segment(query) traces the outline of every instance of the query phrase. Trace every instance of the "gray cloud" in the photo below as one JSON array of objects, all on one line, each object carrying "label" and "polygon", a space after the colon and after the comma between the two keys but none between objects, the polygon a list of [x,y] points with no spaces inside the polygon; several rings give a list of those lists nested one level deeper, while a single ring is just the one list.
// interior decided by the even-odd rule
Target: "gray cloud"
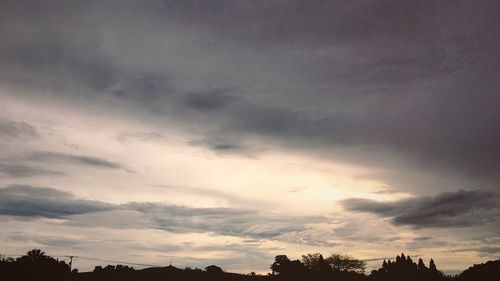
[{"label": "gray cloud", "polygon": [[0,174],[7,176],[21,178],[25,177],[46,176],[55,176],[66,175],[63,172],[50,170],[38,167],[21,164],[6,164],[0,163]]},{"label": "gray cloud", "polygon": [[420,237],[418,237],[413,240],[417,241],[425,241],[432,240],[432,237],[424,236]]},{"label": "gray cloud", "polygon": [[76,199],[72,194],[51,188],[41,187],[37,187],[26,185],[12,185],[0,189],[0,215],[4,215],[26,217],[36,217],[61,218],[72,215],[89,213],[108,210],[112,209],[112,205],[105,203],[96,201]]},{"label": "gray cloud", "polygon": [[43,151],[38,151],[30,154],[27,159],[32,161],[49,162],[58,162],[76,164],[94,167],[100,168],[119,169],[124,169],[120,164],[104,159],[96,157],[80,155],[76,155],[63,153],[59,153]]},{"label": "gray cloud", "polygon": [[215,133],[214,134],[210,134],[203,138],[199,139],[191,140],[189,143],[190,145],[199,146],[207,148],[216,153],[221,154],[236,154],[242,156],[251,156],[255,154],[259,149],[255,147],[241,139],[240,136],[234,137],[227,135],[219,135]]},{"label": "gray cloud", "polygon": [[462,227],[482,225],[500,222],[500,194],[481,190],[473,191],[462,191],[443,193],[434,197],[422,197],[391,202],[382,202],[366,199],[361,199],[355,198],[343,200],[342,203],[345,209],[356,212],[367,212],[376,214],[383,217],[388,217],[392,218],[392,223],[400,225],[408,225],[416,227]]},{"label": "gray cloud", "polygon": [[211,147],[215,150],[227,151],[228,150],[235,150],[239,149],[239,147],[238,145],[230,144],[222,144],[218,143],[210,146]]},{"label": "gray cloud", "polygon": [[39,134],[37,130],[31,125],[25,122],[21,121],[16,121],[7,119],[0,117],[0,139],[5,140],[19,139],[24,140],[29,140],[38,138]]},{"label": "gray cloud", "polygon": [[218,111],[225,108],[233,103],[239,101],[239,98],[235,96],[225,93],[232,89],[218,89],[202,93],[189,93],[186,102],[187,106],[200,111]]}]

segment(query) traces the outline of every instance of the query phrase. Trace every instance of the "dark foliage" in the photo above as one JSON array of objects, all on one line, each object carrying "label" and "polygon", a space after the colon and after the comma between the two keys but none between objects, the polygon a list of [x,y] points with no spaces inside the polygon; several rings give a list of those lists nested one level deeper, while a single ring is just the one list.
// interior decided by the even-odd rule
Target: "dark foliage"
[{"label": "dark foliage", "polygon": [[386,262],[385,259],[381,268],[377,270],[373,270],[371,274],[370,279],[374,281],[395,281],[399,280],[416,281],[421,280],[432,281],[451,280],[452,278],[443,274],[442,272],[438,270],[432,258],[429,263],[429,267],[426,267],[422,259],[419,259],[418,264],[413,261],[410,256],[406,257],[403,253],[399,256],[397,256],[395,261],[390,261]]},{"label": "dark foliage", "polygon": [[219,267],[215,265],[210,265],[205,268],[205,271],[210,274],[219,274],[223,273],[223,270]]},{"label": "dark foliage", "polygon": [[205,270],[187,268],[183,270],[172,266],[136,270],[132,267],[120,265],[96,266],[93,271],[80,273],[76,270],[70,271],[70,266],[63,261],[59,261],[46,255],[40,250],[36,249],[17,259],[9,258],[0,258],[0,280],[25,281],[115,281],[166,281],[170,280],[189,281],[207,281],[211,280],[224,281],[279,281],[312,280],[363,281],[416,281],[420,280],[431,281],[488,281],[499,280],[500,272],[500,260],[490,261],[483,264],[475,265],[455,276],[447,276],[437,269],[435,262],[431,259],[427,267],[421,258],[416,263],[410,257],[403,254],[397,256],[395,261],[384,261],[380,269],[372,271],[370,276],[363,273],[365,266],[365,262],[344,255],[334,254],[326,258],[319,253],[303,255],[301,260],[291,260],[285,255],[277,255],[271,266],[272,273],[266,276],[253,273],[245,275],[225,272],[219,267],[215,265],[206,266]]},{"label": "dark foliage", "polygon": [[[275,261],[271,266],[272,273],[271,276],[275,276],[280,280],[343,280],[347,281],[354,280],[364,280],[368,277],[361,273],[364,269],[364,262],[340,255],[333,255],[325,259],[322,254],[318,253],[303,255],[301,260],[291,260],[285,255],[279,255],[275,257]],[[352,261],[359,261],[355,265]],[[343,267],[340,267],[341,264],[347,265]]]},{"label": "dark foliage", "polygon": [[457,276],[456,279],[458,281],[474,281],[478,280],[485,281],[493,281],[500,280],[500,260],[493,261],[489,261],[485,263],[473,266],[467,269]]},{"label": "dark foliage", "polygon": [[35,249],[30,251],[25,255],[16,259],[9,258],[0,260],[0,280],[7,280],[32,281],[40,280],[66,281],[70,274],[70,267],[63,261],[59,261],[51,257],[45,255],[45,253],[38,249]]}]

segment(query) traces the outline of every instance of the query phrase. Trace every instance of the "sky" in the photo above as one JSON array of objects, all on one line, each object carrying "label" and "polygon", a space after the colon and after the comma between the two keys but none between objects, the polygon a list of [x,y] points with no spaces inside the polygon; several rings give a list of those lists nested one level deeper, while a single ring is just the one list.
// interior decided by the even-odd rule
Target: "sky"
[{"label": "sky", "polygon": [[77,255],[74,266],[84,271],[104,262],[83,257],[156,265],[203,268],[213,263],[228,271],[267,273],[275,255],[285,254],[294,259],[306,253],[342,253],[368,261],[368,270],[380,266],[381,260],[401,254],[435,260],[440,270],[457,273],[473,264],[500,257],[500,1],[387,1],[203,0],[163,1],[0,1],[0,253],[21,254],[38,247],[50,255]]}]

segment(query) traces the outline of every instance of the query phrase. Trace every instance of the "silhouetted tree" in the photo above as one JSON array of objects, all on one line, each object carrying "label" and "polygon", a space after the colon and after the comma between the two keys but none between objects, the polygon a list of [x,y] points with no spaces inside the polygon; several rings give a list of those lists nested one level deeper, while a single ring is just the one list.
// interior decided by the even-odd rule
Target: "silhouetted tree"
[{"label": "silhouetted tree", "polygon": [[277,255],[274,262],[270,267],[273,273],[273,275],[277,273],[281,275],[292,275],[301,274],[304,270],[305,269],[303,264],[298,260],[291,261],[286,255]]},{"label": "silhouetted tree", "polygon": [[313,253],[315,254],[310,254],[302,255],[302,263],[306,269],[319,272],[327,272],[331,269],[330,268],[327,262],[320,253]]},{"label": "silhouetted tree", "polygon": [[216,274],[221,273],[223,272],[222,268],[219,267],[215,265],[210,265],[206,267],[205,270],[207,273]]},{"label": "silhouetted tree", "polygon": [[35,249],[28,251],[25,257],[33,261],[41,260],[42,259],[46,259],[47,257],[44,252],[39,249]]},{"label": "silhouetted tree", "polygon": [[285,255],[277,255],[274,262],[270,267],[271,270],[273,275],[277,273],[281,273],[286,264],[290,262],[290,259]]},{"label": "silhouetted tree", "polygon": [[432,272],[437,272],[437,268],[433,259],[431,257],[429,264],[429,270]]},{"label": "silhouetted tree", "polygon": [[388,261],[387,263],[383,263],[381,268],[377,270],[373,270],[371,276],[371,280],[376,281],[395,281],[399,280],[412,281],[419,281],[423,280],[430,281],[436,281],[449,280],[449,277],[445,276],[442,272],[438,271],[433,260],[430,261],[430,265],[434,269],[432,270],[426,267],[422,259],[419,259],[418,264],[413,261],[410,256],[406,256],[402,253],[401,256],[397,256],[395,262]]},{"label": "silhouetted tree", "polygon": [[387,270],[388,265],[385,259],[383,260],[382,269]]},{"label": "silhouetted tree", "polygon": [[423,273],[427,271],[428,269],[425,265],[422,259],[420,257],[418,261],[417,270],[421,273]]},{"label": "silhouetted tree", "polygon": [[333,254],[326,259],[327,265],[328,263],[332,270],[337,271],[348,271],[352,272],[363,273],[365,269],[366,265],[366,262],[362,261],[363,260],[356,259],[346,255],[334,254]]}]

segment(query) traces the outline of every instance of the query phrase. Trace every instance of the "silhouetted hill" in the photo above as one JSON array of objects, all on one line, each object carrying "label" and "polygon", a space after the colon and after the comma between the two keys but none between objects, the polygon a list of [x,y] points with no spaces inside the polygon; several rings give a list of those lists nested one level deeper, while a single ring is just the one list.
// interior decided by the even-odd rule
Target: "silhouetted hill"
[{"label": "silhouetted hill", "polygon": [[162,267],[154,267],[137,270],[128,266],[120,265],[96,266],[92,272],[70,272],[70,266],[64,262],[45,255],[41,250],[35,249],[18,258],[0,258],[0,280],[19,281],[118,281],[212,281],[279,281],[312,280],[361,281],[491,281],[500,280],[500,260],[490,261],[483,264],[475,265],[455,276],[448,276],[439,271],[433,259],[430,260],[428,267],[421,258],[416,263],[410,257],[402,254],[394,260],[383,261],[381,268],[372,271],[370,275],[364,275],[365,262],[343,255],[335,254],[325,258],[319,253],[303,255],[301,260],[291,260],[285,255],[278,255],[270,266],[272,273],[265,275],[248,274],[248,275],[224,272],[221,268],[215,265],[207,266],[205,270],[188,268],[180,269],[172,266]]},{"label": "silhouetted hill", "polygon": [[500,280],[500,258],[499,260],[491,261],[477,265],[475,265],[465,270],[454,279],[457,281],[474,281],[478,280],[485,281],[495,281]]},{"label": "silhouetted hill", "polygon": [[99,281],[103,280],[110,281],[137,281],[141,280],[148,281],[172,280],[181,281],[211,280],[232,281],[244,281],[249,280],[258,281],[268,279],[266,276],[251,276],[233,273],[204,271],[200,270],[184,270],[171,266],[166,267],[149,268],[138,270],[122,270],[118,269],[99,272],[87,272],[75,274],[72,277],[71,281]]}]

